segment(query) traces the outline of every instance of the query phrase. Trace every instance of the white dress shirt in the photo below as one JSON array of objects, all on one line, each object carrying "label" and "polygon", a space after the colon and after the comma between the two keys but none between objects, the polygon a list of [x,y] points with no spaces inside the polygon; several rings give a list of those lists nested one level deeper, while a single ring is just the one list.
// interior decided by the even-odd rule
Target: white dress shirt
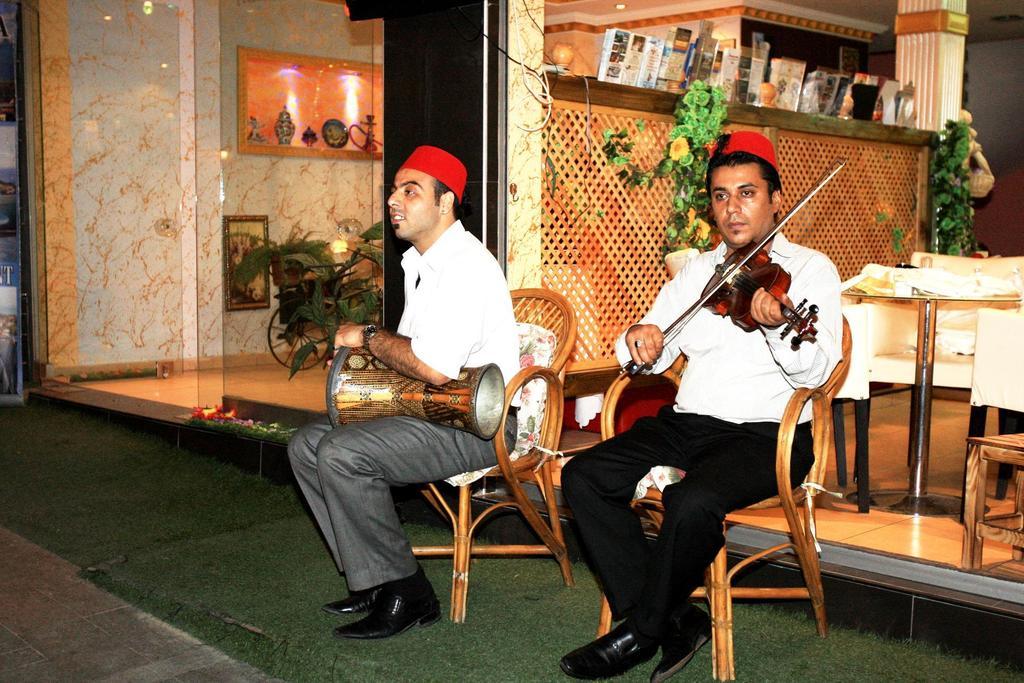
[{"label": "white dress shirt", "polygon": [[[796,350],[791,348],[792,332],[781,340],[783,326],[746,332],[727,317],[723,317],[706,308],[700,310],[665,348],[651,372],[662,373],[682,352],[688,359],[674,406],[675,411],[710,416],[734,423],[780,421],[787,402],[795,387],[817,387],[826,380],[841,358],[842,322],[839,275],[833,263],[821,253],[790,242],[780,233],[773,240],[770,257],[793,277],[788,294],[796,306],[804,298],[819,306],[816,341],[806,341]],[[650,311],[638,324],[654,324],[663,330],[699,299],[716,266],[725,260],[725,243],[690,260],[683,268],[659,293]],[[630,360],[623,333],[616,345],[616,354],[621,364]],[[808,402],[801,415],[800,422],[810,420],[812,407]]]},{"label": "white dress shirt", "polygon": [[450,378],[456,378],[463,367],[479,367],[493,362],[498,365],[507,384],[519,369],[518,336],[509,292],[505,278],[495,259],[479,240],[466,231],[460,221],[455,221],[423,255],[412,247],[403,254],[405,305],[397,332],[410,338],[413,354],[427,365]]}]

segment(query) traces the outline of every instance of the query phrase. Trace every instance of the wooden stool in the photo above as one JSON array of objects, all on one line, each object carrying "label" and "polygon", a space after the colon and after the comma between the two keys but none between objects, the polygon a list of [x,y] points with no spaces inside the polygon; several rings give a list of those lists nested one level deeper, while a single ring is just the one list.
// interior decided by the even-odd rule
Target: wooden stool
[{"label": "wooden stool", "polygon": [[[964,523],[964,535],[961,564],[963,568],[977,569],[981,567],[984,538],[988,538],[1011,544],[1013,560],[1024,560],[1024,468],[1024,433],[993,436],[968,438],[968,455],[965,478]],[[988,462],[1012,465],[1017,468],[1014,513],[985,517],[985,489]]]}]

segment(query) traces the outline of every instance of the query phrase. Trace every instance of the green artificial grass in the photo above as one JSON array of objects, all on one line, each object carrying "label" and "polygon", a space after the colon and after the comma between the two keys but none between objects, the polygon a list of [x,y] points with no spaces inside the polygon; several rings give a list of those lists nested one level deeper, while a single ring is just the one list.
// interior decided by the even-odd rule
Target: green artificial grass
[{"label": "green artificial grass", "polygon": [[[311,521],[291,487],[275,486],[222,463],[170,447],[162,441],[73,411],[31,403],[27,408],[0,410],[0,524],[85,568],[81,574],[128,601],[275,676],[292,681],[567,681],[558,668],[559,656],[594,637],[600,595],[586,566],[575,565],[577,588],[563,587],[556,564],[548,558],[476,560],[472,568],[467,623],[457,626],[446,619],[386,641],[339,641],[330,632],[342,619],[322,613],[318,607],[347,593]],[[738,678],[750,681],[791,681],[803,678],[836,681],[1001,681],[1020,680],[1021,673],[996,664],[961,659],[928,646],[893,641],[834,627],[826,640],[818,638],[811,618],[766,606],[737,605],[735,646]],[[446,607],[450,592],[450,560],[436,559],[421,562]],[[710,680],[710,647],[705,647],[675,680]],[[446,533],[439,527],[411,524],[406,526],[413,543],[441,542]],[[622,681],[647,681],[653,661],[623,676]]]}]

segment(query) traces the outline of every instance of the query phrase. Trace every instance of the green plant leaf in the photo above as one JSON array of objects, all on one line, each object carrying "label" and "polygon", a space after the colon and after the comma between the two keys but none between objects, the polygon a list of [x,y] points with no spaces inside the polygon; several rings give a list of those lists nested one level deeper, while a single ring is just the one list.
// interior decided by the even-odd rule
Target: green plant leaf
[{"label": "green plant leaf", "polygon": [[366,241],[378,241],[383,239],[383,221],[377,221],[361,234],[360,238]]},{"label": "green plant leaf", "polygon": [[305,342],[296,352],[293,358],[290,369],[289,380],[302,369],[306,359],[310,354],[316,352],[317,348],[315,342]]}]

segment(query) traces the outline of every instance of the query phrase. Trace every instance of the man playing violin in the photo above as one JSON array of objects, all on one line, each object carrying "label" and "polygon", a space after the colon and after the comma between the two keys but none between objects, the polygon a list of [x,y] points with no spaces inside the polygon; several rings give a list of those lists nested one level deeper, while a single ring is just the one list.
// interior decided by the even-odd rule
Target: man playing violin
[{"label": "man playing violin", "polygon": [[[364,618],[335,628],[336,637],[357,639],[388,638],[417,625],[428,625],[440,619],[439,605],[431,585],[413,555],[393,503],[389,486],[428,482],[496,465],[494,442],[463,431],[411,417],[396,416],[332,427],[326,416],[302,428],[291,439],[288,450],[293,472],[339,570],[345,574],[350,596],[323,606],[325,612],[340,615],[368,613]],[[511,299],[503,273],[491,253],[462,226],[467,169],[456,157],[438,147],[419,146],[397,171],[387,205],[395,235],[413,245],[403,255],[405,307],[396,333],[362,324],[341,324],[335,338],[335,347],[364,347],[399,374],[439,386],[458,376],[461,368],[497,364],[507,383],[519,369],[517,335]],[[515,429],[515,419],[508,419],[506,434]]]},{"label": "man playing violin", "polygon": [[[704,307],[667,343],[662,331],[685,309],[698,301],[718,266],[733,253],[769,234],[781,207],[781,187],[773,144],[760,133],[742,131],[720,136],[710,160],[706,180],[713,219],[723,239],[717,248],[693,258],[659,293],[649,313],[620,337],[615,348],[619,361],[649,366],[654,374],[666,370],[681,353],[688,358],[674,405],[663,407],[657,416],[640,419],[631,429],[573,458],[562,471],[562,489],[575,517],[583,544],[608,598],[614,618],[621,620],[608,634],[562,657],[561,668],[572,677],[588,679],[612,677],[652,658],[660,646],[663,654],[650,679],[661,682],[680,670],[710,637],[709,615],[687,601],[691,592],[703,583],[704,572],[724,543],[723,522],[726,514],[776,494],[775,461],[777,434],[785,405],[796,387],[815,387],[824,382],[841,358],[840,282],[836,268],[825,255],[791,242],[779,232],[769,245],[770,259],[791,274],[790,296],[808,299],[819,307],[817,340],[794,347],[783,335],[790,298],[785,293],[777,298],[761,287],[750,297],[750,315],[759,326],[750,332]],[[664,519],[658,540],[650,546],[630,505],[636,485],[654,465],[679,468],[683,479],[663,489]],[[795,434],[791,476],[794,487],[804,479],[813,461],[809,403]]]}]

